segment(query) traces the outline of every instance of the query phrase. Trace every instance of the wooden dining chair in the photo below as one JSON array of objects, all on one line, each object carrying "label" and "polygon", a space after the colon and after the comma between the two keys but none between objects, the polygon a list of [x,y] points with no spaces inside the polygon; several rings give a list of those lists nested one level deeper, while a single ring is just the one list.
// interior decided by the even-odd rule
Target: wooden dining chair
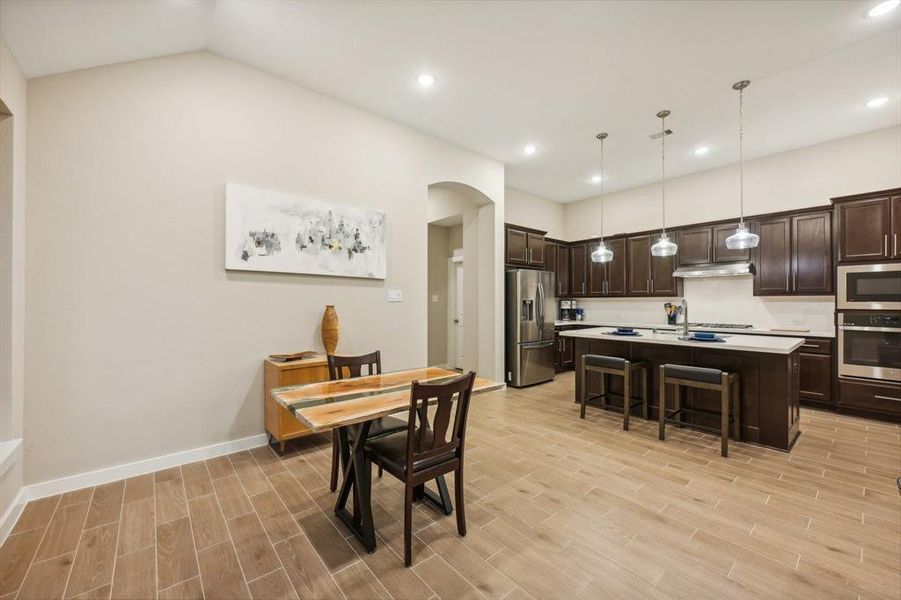
[{"label": "wooden dining chair", "polygon": [[[457,507],[457,527],[459,535],[466,536],[466,528],[463,498],[463,462],[467,416],[476,373],[470,372],[448,382],[434,384],[413,382],[408,420],[406,431],[367,441],[364,452],[367,466],[364,470],[364,476],[368,476],[373,462],[405,483],[404,511],[404,559],[406,567],[412,565],[412,504],[414,500],[423,499],[436,503],[448,516],[452,510],[444,475],[453,472],[455,476],[455,500]],[[425,488],[425,482],[435,479],[441,496],[437,497]],[[429,423],[428,408],[434,399],[436,405],[433,421]]]},{"label": "wooden dining chair", "polygon": [[[327,355],[327,363],[330,381],[332,381],[363,376],[363,368],[367,367],[368,371],[367,375],[381,374],[380,350],[371,353],[357,356]],[[405,430],[407,425],[406,421],[400,418],[390,417],[383,417],[372,422],[367,438],[372,438],[400,431]],[[330,482],[330,488],[332,492],[336,491],[339,465],[339,457],[341,465],[346,465],[349,457],[341,455],[338,430],[333,430],[332,443],[332,460]],[[348,429],[349,442],[353,443],[353,429]],[[381,468],[378,476],[382,475]]]}]

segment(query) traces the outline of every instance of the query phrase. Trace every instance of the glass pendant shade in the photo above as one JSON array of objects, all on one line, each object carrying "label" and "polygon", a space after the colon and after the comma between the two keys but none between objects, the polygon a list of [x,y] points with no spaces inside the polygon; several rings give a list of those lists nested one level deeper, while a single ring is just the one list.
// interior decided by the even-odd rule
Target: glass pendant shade
[{"label": "glass pendant shade", "polygon": [[664,231],[659,237],[657,241],[651,246],[651,254],[654,256],[661,257],[672,256],[677,253],[678,246],[670,238]]},{"label": "glass pendant shade", "polygon": [[607,246],[605,242],[601,241],[595,250],[591,254],[591,260],[595,263],[606,263],[612,261],[614,254]]},{"label": "glass pendant shade", "polygon": [[757,247],[759,243],[759,236],[749,231],[747,225],[742,221],[738,226],[735,233],[726,238],[725,242],[728,249],[736,250],[743,249],[748,249]]}]

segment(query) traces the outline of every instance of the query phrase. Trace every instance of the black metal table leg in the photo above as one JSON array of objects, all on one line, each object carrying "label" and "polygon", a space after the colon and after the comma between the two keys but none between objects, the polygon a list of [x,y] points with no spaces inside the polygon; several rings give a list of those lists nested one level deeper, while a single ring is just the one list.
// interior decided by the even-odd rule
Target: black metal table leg
[{"label": "black metal table leg", "polygon": [[[346,431],[338,433],[342,448],[341,454],[348,457],[344,465],[344,478],[335,505],[335,514],[351,531],[370,553],[375,550],[376,541],[372,516],[370,488],[371,484],[371,472],[366,467],[363,450],[372,422],[366,422],[357,426],[353,446],[348,450]],[[348,510],[346,504],[352,490],[354,494],[353,514]]]}]

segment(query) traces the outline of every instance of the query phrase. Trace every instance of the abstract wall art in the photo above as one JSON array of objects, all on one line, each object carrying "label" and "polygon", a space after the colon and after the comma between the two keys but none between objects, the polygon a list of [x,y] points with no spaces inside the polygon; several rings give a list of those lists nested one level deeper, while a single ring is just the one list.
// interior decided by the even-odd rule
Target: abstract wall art
[{"label": "abstract wall art", "polygon": [[384,279],[386,275],[386,217],[384,213],[343,206],[303,197],[230,183],[226,187],[225,267],[229,270],[259,271]]}]

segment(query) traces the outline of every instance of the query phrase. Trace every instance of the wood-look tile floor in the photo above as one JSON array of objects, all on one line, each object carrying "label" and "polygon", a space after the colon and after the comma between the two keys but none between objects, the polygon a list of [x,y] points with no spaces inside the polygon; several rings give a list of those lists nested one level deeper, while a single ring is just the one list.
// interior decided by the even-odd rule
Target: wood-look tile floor
[{"label": "wood-look tile floor", "polygon": [[469,426],[466,475],[468,536],[457,537],[454,519],[423,505],[414,510],[414,567],[405,569],[402,562],[402,487],[390,476],[374,483],[374,513],[380,546],[368,555],[332,516],[333,495],[327,491],[331,443],[323,436],[297,442],[281,459],[267,447],[31,502],[0,551],[0,600],[35,598],[508,598],[693,597],[900,598],[901,506],[895,480],[901,468],[901,429],[894,425],[808,410],[802,412],[802,437],[791,454],[735,443],[727,460],[719,457],[717,438],[675,428],[665,443],[656,440],[656,425],[634,418],[631,432],[621,431],[621,416],[592,408],[584,421],[572,401],[573,375],[569,373],[546,385],[474,396]]}]

